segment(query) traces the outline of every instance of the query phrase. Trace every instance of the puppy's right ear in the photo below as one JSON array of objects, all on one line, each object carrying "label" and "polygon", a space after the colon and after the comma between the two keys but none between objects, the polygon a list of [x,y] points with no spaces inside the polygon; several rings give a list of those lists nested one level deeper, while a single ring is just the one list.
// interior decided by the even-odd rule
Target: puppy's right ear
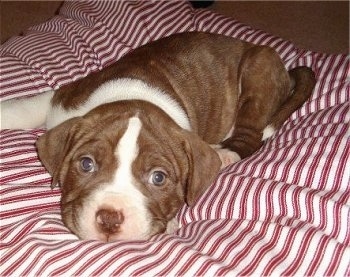
[{"label": "puppy's right ear", "polygon": [[44,134],[37,140],[36,145],[38,152],[39,158],[45,167],[53,178],[51,186],[53,188],[60,183],[60,174],[64,159],[69,152],[70,147],[74,136],[74,130],[77,130],[78,125],[80,125],[81,120],[80,116],[66,121],[48,131]]}]

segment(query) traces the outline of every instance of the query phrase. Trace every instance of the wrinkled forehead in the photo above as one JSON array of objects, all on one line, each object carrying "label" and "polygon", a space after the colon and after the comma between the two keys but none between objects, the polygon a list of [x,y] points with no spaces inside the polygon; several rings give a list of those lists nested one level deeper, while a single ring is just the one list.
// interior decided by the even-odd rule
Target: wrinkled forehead
[{"label": "wrinkled forehead", "polygon": [[168,164],[173,164],[173,160],[176,154],[176,150],[171,147],[174,143],[175,139],[167,136],[165,131],[156,127],[152,124],[147,124],[147,122],[143,122],[138,116],[132,116],[127,121],[126,127],[123,132],[115,147],[114,153],[118,166],[116,176],[122,183],[132,182],[133,169],[142,172],[154,167],[166,167],[171,166]]},{"label": "wrinkled forehead", "polygon": [[[97,122],[100,127],[92,126],[88,136],[85,140],[80,152],[84,152],[86,148],[92,155],[98,155],[97,160],[104,164],[109,160],[115,160],[117,168],[120,168],[136,166],[136,160],[138,166],[145,166],[145,164],[151,163],[149,166],[154,163],[158,164],[167,157],[171,160],[170,145],[174,144],[176,139],[168,134],[169,130],[167,131],[155,121],[151,122],[138,114],[134,114],[124,118],[107,123],[102,126],[104,122]],[[170,129],[169,125],[166,129]]]},{"label": "wrinkled forehead", "polygon": [[[83,140],[88,143],[94,141],[102,143],[109,142],[114,149],[119,143],[121,139],[126,135],[130,142],[136,141],[140,133],[142,125],[141,120],[138,115],[106,116],[105,115],[94,117],[90,116],[85,119],[82,125]],[[135,140],[132,140],[132,137],[135,137]]]},{"label": "wrinkled forehead", "polygon": [[137,142],[141,132],[142,123],[139,117],[135,116],[129,116],[131,117],[114,120],[106,120],[100,119],[95,121],[87,120],[74,134],[74,138],[72,141],[70,152],[70,157],[76,158],[86,154],[92,155],[101,162],[105,162],[108,160],[117,158],[118,162],[122,158],[131,159],[131,153],[134,153],[133,158],[138,150]]}]

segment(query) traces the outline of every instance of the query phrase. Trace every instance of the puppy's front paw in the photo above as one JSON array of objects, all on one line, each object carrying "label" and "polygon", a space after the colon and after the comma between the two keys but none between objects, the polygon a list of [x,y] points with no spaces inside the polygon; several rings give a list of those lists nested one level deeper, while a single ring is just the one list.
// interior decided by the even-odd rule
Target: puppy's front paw
[{"label": "puppy's front paw", "polygon": [[174,218],[169,221],[168,220],[166,231],[167,234],[172,234],[179,229],[179,224],[176,218]]},{"label": "puppy's front paw", "polygon": [[240,156],[235,152],[231,151],[228,149],[224,148],[220,148],[220,146],[214,145],[212,145],[212,148],[216,151],[219,156],[222,163],[221,165],[221,169],[222,169],[231,164],[237,162],[241,160]]}]

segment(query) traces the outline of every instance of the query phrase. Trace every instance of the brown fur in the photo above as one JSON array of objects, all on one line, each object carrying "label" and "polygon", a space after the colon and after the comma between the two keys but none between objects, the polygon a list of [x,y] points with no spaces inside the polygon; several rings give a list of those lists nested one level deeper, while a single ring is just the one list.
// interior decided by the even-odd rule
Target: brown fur
[{"label": "brown fur", "polygon": [[[61,104],[68,109],[74,108],[86,100],[100,84],[108,80],[125,77],[140,79],[156,87],[160,88],[173,97],[186,111],[191,121],[192,130],[210,144],[219,144],[232,127],[236,124],[236,129],[231,138],[224,142],[223,146],[237,152],[243,158],[252,154],[261,146],[262,131],[270,122],[272,117],[289,98],[292,87],[291,80],[279,56],[273,49],[266,46],[257,46],[225,36],[202,33],[184,33],[150,43],[133,51],[130,55],[126,55],[116,63],[99,72],[93,74],[61,89],[54,95],[53,105]],[[299,101],[299,107],[311,93],[313,86],[306,86],[299,84],[305,97]],[[285,104],[284,109],[288,116],[295,110],[295,106],[291,107]],[[314,84],[314,78],[311,71],[309,79]],[[239,83],[241,79],[241,95],[239,95]],[[310,72],[306,67],[299,70]],[[284,115],[282,123],[287,119]]]},{"label": "brown fur", "polygon": [[[153,217],[153,233],[165,231],[167,221],[172,218],[183,203],[193,204],[215,178],[220,168],[220,160],[208,144],[219,144],[237,153],[244,158],[254,153],[262,144],[262,131],[269,124],[277,128],[309,97],[315,83],[315,79],[311,70],[307,68],[298,68],[288,73],[277,53],[269,47],[255,45],[219,35],[200,33],[184,33],[153,42],[137,49],[114,64],[81,80],[60,89],[56,92],[52,101],[52,105],[61,105],[68,110],[78,108],[81,103],[85,102],[98,86],[109,80],[120,78],[132,78],[141,80],[160,89],[177,101],[187,114],[192,128],[191,132],[182,129],[160,109],[149,103],[141,101],[122,101],[101,105],[83,117],[75,118],[67,121],[49,131],[38,140],[37,145],[40,157],[45,166],[53,176],[53,185],[60,183],[62,187],[62,203],[63,219],[73,232],[80,233],[75,218],[79,217],[79,208],[94,191],[111,179],[118,166],[118,162],[113,154],[116,146],[126,127],[126,120],[136,114],[143,122],[141,135],[138,142],[140,150],[132,170],[138,182],[138,189],[148,198],[148,207]],[[87,152],[96,159],[100,169],[92,176],[81,175],[77,167],[79,157]],[[151,169],[160,165],[166,169],[168,176],[166,185],[161,187],[149,186],[145,180],[147,174]],[[234,132],[225,140],[223,140],[234,125]]]}]

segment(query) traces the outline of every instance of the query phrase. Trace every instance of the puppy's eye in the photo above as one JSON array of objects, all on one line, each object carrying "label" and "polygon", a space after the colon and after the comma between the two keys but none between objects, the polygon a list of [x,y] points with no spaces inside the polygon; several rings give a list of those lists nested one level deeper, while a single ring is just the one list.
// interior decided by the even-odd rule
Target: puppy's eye
[{"label": "puppy's eye", "polygon": [[149,183],[157,186],[161,186],[165,184],[166,180],[166,173],[162,172],[164,171],[156,170],[158,171],[154,171],[150,176],[148,181]]},{"label": "puppy's eye", "polygon": [[87,172],[91,172],[95,171],[95,163],[93,159],[89,157],[82,157],[80,161],[80,167],[82,171]]}]

